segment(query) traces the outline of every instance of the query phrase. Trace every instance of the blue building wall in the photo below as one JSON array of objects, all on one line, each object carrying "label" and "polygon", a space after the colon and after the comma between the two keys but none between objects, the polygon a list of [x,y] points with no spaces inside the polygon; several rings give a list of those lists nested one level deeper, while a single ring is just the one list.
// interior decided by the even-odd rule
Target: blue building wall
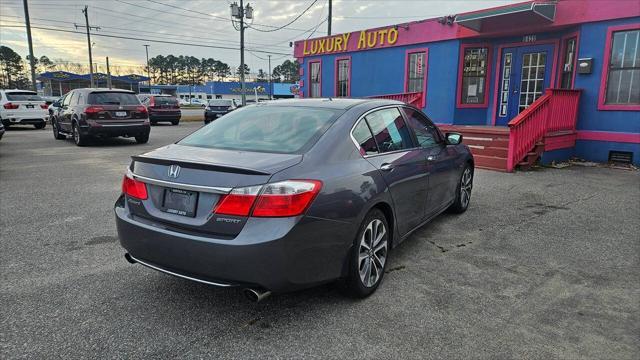
[{"label": "blue building wall", "polygon": [[[604,48],[608,27],[613,26],[640,22],[640,17],[628,19],[583,24],[580,29],[579,58],[593,58],[593,72],[589,74],[576,74],[575,88],[582,89],[577,126],[578,130],[603,131],[634,133],[640,133],[640,111],[598,111],[597,106],[600,87],[605,85],[601,83],[602,70],[606,57]],[[589,160],[603,162],[608,161],[609,151],[628,151],[633,153],[634,164],[640,164],[640,144],[622,143],[599,141],[579,140],[576,145],[575,156]]]},{"label": "blue building wall", "polygon": [[[415,48],[428,48],[427,97],[424,111],[435,123],[463,125],[492,125],[495,114],[495,76],[500,70],[498,47],[503,44],[520,43],[523,39],[522,35],[499,38],[443,41],[414,45],[304,58],[302,64],[303,94],[308,97],[308,63],[319,58],[322,62],[322,97],[335,97],[335,57],[351,56],[351,97],[363,97],[404,92],[406,51]],[[604,51],[608,27],[640,22],[640,17],[588,23],[558,31],[535,34],[537,41],[558,40],[558,44],[553,55],[556,60],[556,71],[553,75],[557,87],[558,77],[562,64],[559,53],[562,49],[562,36],[579,31],[578,58],[594,58],[592,74],[576,74],[573,88],[582,89],[577,126],[577,131],[607,131],[640,134],[640,111],[599,111],[597,107],[603,63],[607,57]],[[489,93],[488,107],[484,108],[456,108],[456,97],[458,89],[459,53],[461,43],[488,43],[491,47],[491,71],[487,86]],[[575,156],[594,161],[607,161],[610,150],[633,152],[634,163],[640,164],[640,144],[601,141],[579,140],[575,148],[570,151],[558,151],[546,157],[556,160],[565,157]]]}]

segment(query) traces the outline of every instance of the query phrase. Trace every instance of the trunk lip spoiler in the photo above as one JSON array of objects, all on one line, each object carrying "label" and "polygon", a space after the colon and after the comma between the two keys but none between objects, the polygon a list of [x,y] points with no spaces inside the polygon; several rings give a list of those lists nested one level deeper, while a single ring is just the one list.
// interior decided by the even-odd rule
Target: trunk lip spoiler
[{"label": "trunk lip spoiler", "polygon": [[130,168],[133,168],[134,162],[138,161],[144,163],[148,163],[160,165],[180,165],[181,167],[202,170],[209,170],[222,172],[243,174],[250,175],[272,175],[271,173],[254,169],[243,167],[239,167],[235,166],[231,167],[223,165],[208,163],[197,163],[179,159],[175,159],[156,157],[149,157],[141,155],[136,156],[132,156],[132,163]]},{"label": "trunk lip spoiler", "polygon": [[227,194],[231,192],[232,188],[228,187],[219,187],[199,185],[180,183],[156,179],[143,176],[135,174],[134,172],[128,169],[126,176],[133,179],[146,183],[153,185],[180,189],[185,190],[203,192],[218,194]]}]

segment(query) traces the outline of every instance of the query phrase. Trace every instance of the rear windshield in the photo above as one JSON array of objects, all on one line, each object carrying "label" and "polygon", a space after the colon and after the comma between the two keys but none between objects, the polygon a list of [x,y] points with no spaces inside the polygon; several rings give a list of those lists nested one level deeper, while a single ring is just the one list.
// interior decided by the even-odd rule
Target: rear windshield
[{"label": "rear windshield", "polygon": [[157,105],[174,105],[178,104],[178,102],[176,98],[172,97],[154,97],[154,103]]},{"label": "rear windshield", "polygon": [[6,94],[7,100],[12,101],[44,101],[37,93],[31,92],[9,92],[7,93]]},{"label": "rear windshield", "polygon": [[135,95],[131,93],[117,92],[94,92],[89,94],[88,100],[88,104],[93,105],[135,105],[140,104],[139,99]]},{"label": "rear windshield", "polygon": [[332,109],[300,107],[272,106],[252,106],[236,110],[216,120],[180,141],[178,144],[192,146],[235,150],[292,154],[303,152],[314,144],[340,114],[337,110]]},{"label": "rear windshield", "polygon": [[230,100],[210,100],[208,104],[210,105],[208,106],[232,106],[232,101]]}]

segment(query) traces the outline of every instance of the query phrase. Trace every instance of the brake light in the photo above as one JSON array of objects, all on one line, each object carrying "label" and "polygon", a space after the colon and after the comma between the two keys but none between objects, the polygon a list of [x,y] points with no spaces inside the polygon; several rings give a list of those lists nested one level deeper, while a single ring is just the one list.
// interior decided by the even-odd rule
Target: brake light
[{"label": "brake light", "polygon": [[322,182],[315,180],[290,180],[266,185],[258,198],[252,214],[255,217],[287,217],[300,215],[306,210],[319,192],[322,186]]},{"label": "brake light", "polygon": [[149,107],[154,107],[155,105],[155,97],[151,97],[150,100]]},{"label": "brake light", "polygon": [[105,111],[103,107],[97,106],[90,106],[85,109],[85,113],[88,115],[93,114],[97,114],[101,112]]},{"label": "brake light", "polygon": [[148,197],[147,191],[145,183],[139,181],[131,178],[125,175],[123,179],[122,188],[122,192],[127,195],[141,200],[146,200]]},{"label": "brake light", "polygon": [[147,110],[145,106],[144,106],[141,105],[136,107],[136,111],[141,113],[141,114],[145,115],[147,114]]},{"label": "brake light", "polygon": [[39,106],[43,109],[48,109],[48,105],[45,103],[46,104],[42,104]]},{"label": "brake light", "polygon": [[224,196],[223,198],[215,208],[214,213],[219,214],[241,216],[268,217],[287,217],[296,216],[304,213],[322,188],[322,182],[315,180],[289,180],[262,186],[255,186],[233,189],[229,194]]},{"label": "brake light", "polygon": [[6,109],[18,109],[19,105],[18,104],[14,104],[10,102],[5,104],[2,106]]},{"label": "brake light", "polygon": [[225,195],[214,209],[214,213],[218,214],[240,216],[249,216],[251,209],[262,186],[249,186],[251,187],[235,188],[229,194]]}]

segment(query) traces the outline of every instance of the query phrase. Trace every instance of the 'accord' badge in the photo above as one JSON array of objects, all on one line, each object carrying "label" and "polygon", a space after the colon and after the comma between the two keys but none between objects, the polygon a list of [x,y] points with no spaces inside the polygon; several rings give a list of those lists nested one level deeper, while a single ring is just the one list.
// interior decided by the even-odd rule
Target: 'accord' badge
[{"label": "'accord' badge", "polygon": [[181,169],[179,165],[171,165],[168,170],[168,176],[172,178],[177,178],[179,175]]}]

